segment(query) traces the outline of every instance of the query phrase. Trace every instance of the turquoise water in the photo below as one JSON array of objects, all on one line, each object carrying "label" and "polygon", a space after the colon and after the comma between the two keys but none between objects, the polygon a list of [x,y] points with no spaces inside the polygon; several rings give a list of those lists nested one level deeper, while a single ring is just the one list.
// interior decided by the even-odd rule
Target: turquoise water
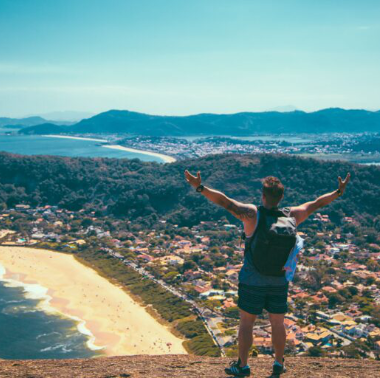
[{"label": "turquoise water", "polygon": [[38,308],[39,300],[26,298],[24,289],[21,287],[13,287],[4,282],[0,282],[0,359],[47,359],[88,358],[98,356],[100,352],[89,349],[87,346],[88,337],[78,331],[76,322],[70,319],[48,314]]},{"label": "turquoise water", "polygon": [[157,157],[143,154],[111,149],[102,147],[99,142],[93,141],[58,138],[39,136],[10,135],[0,134],[0,151],[26,155],[53,155],[73,157],[97,157],[120,158],[125,158],[132,159],[137,158],[143,161],[155,161],[163,164],[163,160]]}]

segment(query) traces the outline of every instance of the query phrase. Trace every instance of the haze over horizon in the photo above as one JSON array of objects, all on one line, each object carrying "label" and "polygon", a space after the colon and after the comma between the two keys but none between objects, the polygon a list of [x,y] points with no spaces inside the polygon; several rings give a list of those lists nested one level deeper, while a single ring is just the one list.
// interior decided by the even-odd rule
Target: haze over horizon
[{"label": "haze over horizon", "polygon": [[380,85],[380,3],[374,0],[365,0],[359,3],[352,0],[331,2],[326,0],[315,3],[292,0],[285,3],[281,1],[216,0],[187,2],[143,0],[138,2],[115,0],[107,4],[100,0],[57,0],[53,2],[18,0],[0,0],[0,32],[3,37],[0,41],[0,116],[16,117],[69,111],[95,114],[112,109],[127,110],[160,115],[186,115],[204,113],[228,113],[266,111],[291,106],[308,112],[333,107],[380,110]]}]

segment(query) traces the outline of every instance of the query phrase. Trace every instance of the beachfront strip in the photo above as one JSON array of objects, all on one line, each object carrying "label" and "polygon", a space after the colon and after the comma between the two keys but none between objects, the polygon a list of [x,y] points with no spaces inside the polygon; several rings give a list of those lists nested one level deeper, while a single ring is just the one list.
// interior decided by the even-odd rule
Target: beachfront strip
[{"label": "beachfront strip", "polygon": [[43,288],[48,288],[47,295],[37,308],[50,314],[68,317],[76,321],[78,330],[89,337],[87,345],[90,349],[99,350],[107,356],[114,356],[144,354],[187,354],[182,344],[184,340],[173,335],[165,326],[161,324],[138,303],[118,286],[113,284],[95,271],[77,261],[73,255],[40,249],[25,247],[17,247],[1,246],[0,251],[0,265],[5,268],[6,273],[0,280],[11,283],[18,282],[20,286],[37,283]]},{"label": "beachfront strip", "polygon": [[[148,281],[153,281],[191,305],[201,317],[218,346],[228,355],[236,353],[238,314],[236,303],[238,273],[242,263],[243,251],[239,242],[240,230],[235,226],[224,221],[216,222],[203,222],[191,228],[184,227],[180,228],[161,220],[155,229],[143,232],[140,225],[115,219],[109,222],[84,211],[74,212],[49,206],[34,209],[21,204],[0,214],[1,228],[14,232],[3,231],[2,243],[9,245],[29,245],[69,252],[79,257],[95,246],[101,254],[109,256],[134,269]],[[380,353],[380,247],[374,242],[363,247],[355,234],[355,219],[344,217],[344,226],[339,229],[331,229],[328,215],[317,213],[310,223],[306,222],[301,236],[306,238],[307,246],[298,266],[298,272],[290,290],[290,311],[286,320],[288,339],[287,353],[294,354],[347,356],[352,357],[374,357]],[[267,320],[260,318],[254,330],[254,351],[258,354],[271,353],[270,328]],[[317,229],[308,226],[313,223],[318,225]]]},{"label": "beachfront strip", "polygon": [[152,156],[156,158],[159,158],[162,162],[167,163],[172,163],[177,160],[172,156],[163,154],[159,152],[156,152],[156,147],[152,150],[148,148],[147,150],[132,148],[115,144],[109,144],[109,141],[115,140],[119,139],[112,136],[107,136],[106,139],[99,139],[95,137],[81,136],[57,135],[43,135],[46,137],[55,138],[59,138],[77,140],[84,140],[96,142],[101,143],[101,147],[107,148],[129,152],[137,154]]}]

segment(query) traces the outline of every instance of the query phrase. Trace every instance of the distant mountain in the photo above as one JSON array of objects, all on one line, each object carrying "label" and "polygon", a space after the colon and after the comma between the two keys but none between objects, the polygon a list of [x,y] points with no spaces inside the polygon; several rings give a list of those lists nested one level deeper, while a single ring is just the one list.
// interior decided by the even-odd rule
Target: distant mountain
[{"label": "distant mountain", "polygon": [[96,114],[88,112],[72,111],[57,111],[53,112],[50,112],[39,115],[46,119],[53,120],[57,122],[63,121],[66,122],[75,123],[81,121],[82,119],[89,118],[95,115]]},{"label": "distant mountain", "polygon": [[[138,135],[163,136],[208,135],[229,135],[240,136],[261,133],[322,133],[345,132],[380,132],[380,112],[373,112],[365,110],[346,110],[338,108],[331,108],[309,113],[299,111],[287,112],[283,113],[279,112],[244,113],[230,114],[203,114],[188,116],[160,116],[120,110],[111,110],[81,121],[71,126],[62,128],[62,132],[76,134],[92,133],[90,134],[122,133]],[[45,125],[43,129],[39,126],[22,129],[20,133],[31,134],[38,134],[57,133],[57,128],[51,131]]]},{"label": "distant mountain", "polygon": [[[20,132],[18,133],[29,134],[56,134],[65,133],[69,126],[64,126],[46,122],[46,123],[41,124],[24,128],[18,131]],[[26,130],[29,132],[24,132]]]},{"label": "distant mountain", "polygon": [[16,118],[0,117],[0,127],[15,128],[21,128],[34,126],[49,123],[55,125],[59,124],[60,125],[70,125],[74,124],[72,122],[60,121],[56,121],[48,120],[39,116],[31,116],[33,117],[20,118]]},{"label": "distant mountain", "polygon": [[17,118],[0,117],[0,127],[3,126],[13,125],[26,126],[32,126],[47,122],[44,118],[37,116],[33,117],[30,117],[17,119]]}]

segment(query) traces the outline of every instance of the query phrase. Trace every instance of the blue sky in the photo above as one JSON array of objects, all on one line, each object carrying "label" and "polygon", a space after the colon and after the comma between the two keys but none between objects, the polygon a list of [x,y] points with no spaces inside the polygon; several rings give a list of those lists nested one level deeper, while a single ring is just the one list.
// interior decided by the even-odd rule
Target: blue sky
[{"label": "blue sky", "polygon": [[329,107],[380,109],[380,1],[324,0],[94,0],[0,0],[0,116],[20,116],[66,110],[83,111],[96,113],[111,109],[125,109],[155,114],[176,114],[181,115],[205,112],[228,113],[243,111],[261,111],[289,105],[308,111]]}]

